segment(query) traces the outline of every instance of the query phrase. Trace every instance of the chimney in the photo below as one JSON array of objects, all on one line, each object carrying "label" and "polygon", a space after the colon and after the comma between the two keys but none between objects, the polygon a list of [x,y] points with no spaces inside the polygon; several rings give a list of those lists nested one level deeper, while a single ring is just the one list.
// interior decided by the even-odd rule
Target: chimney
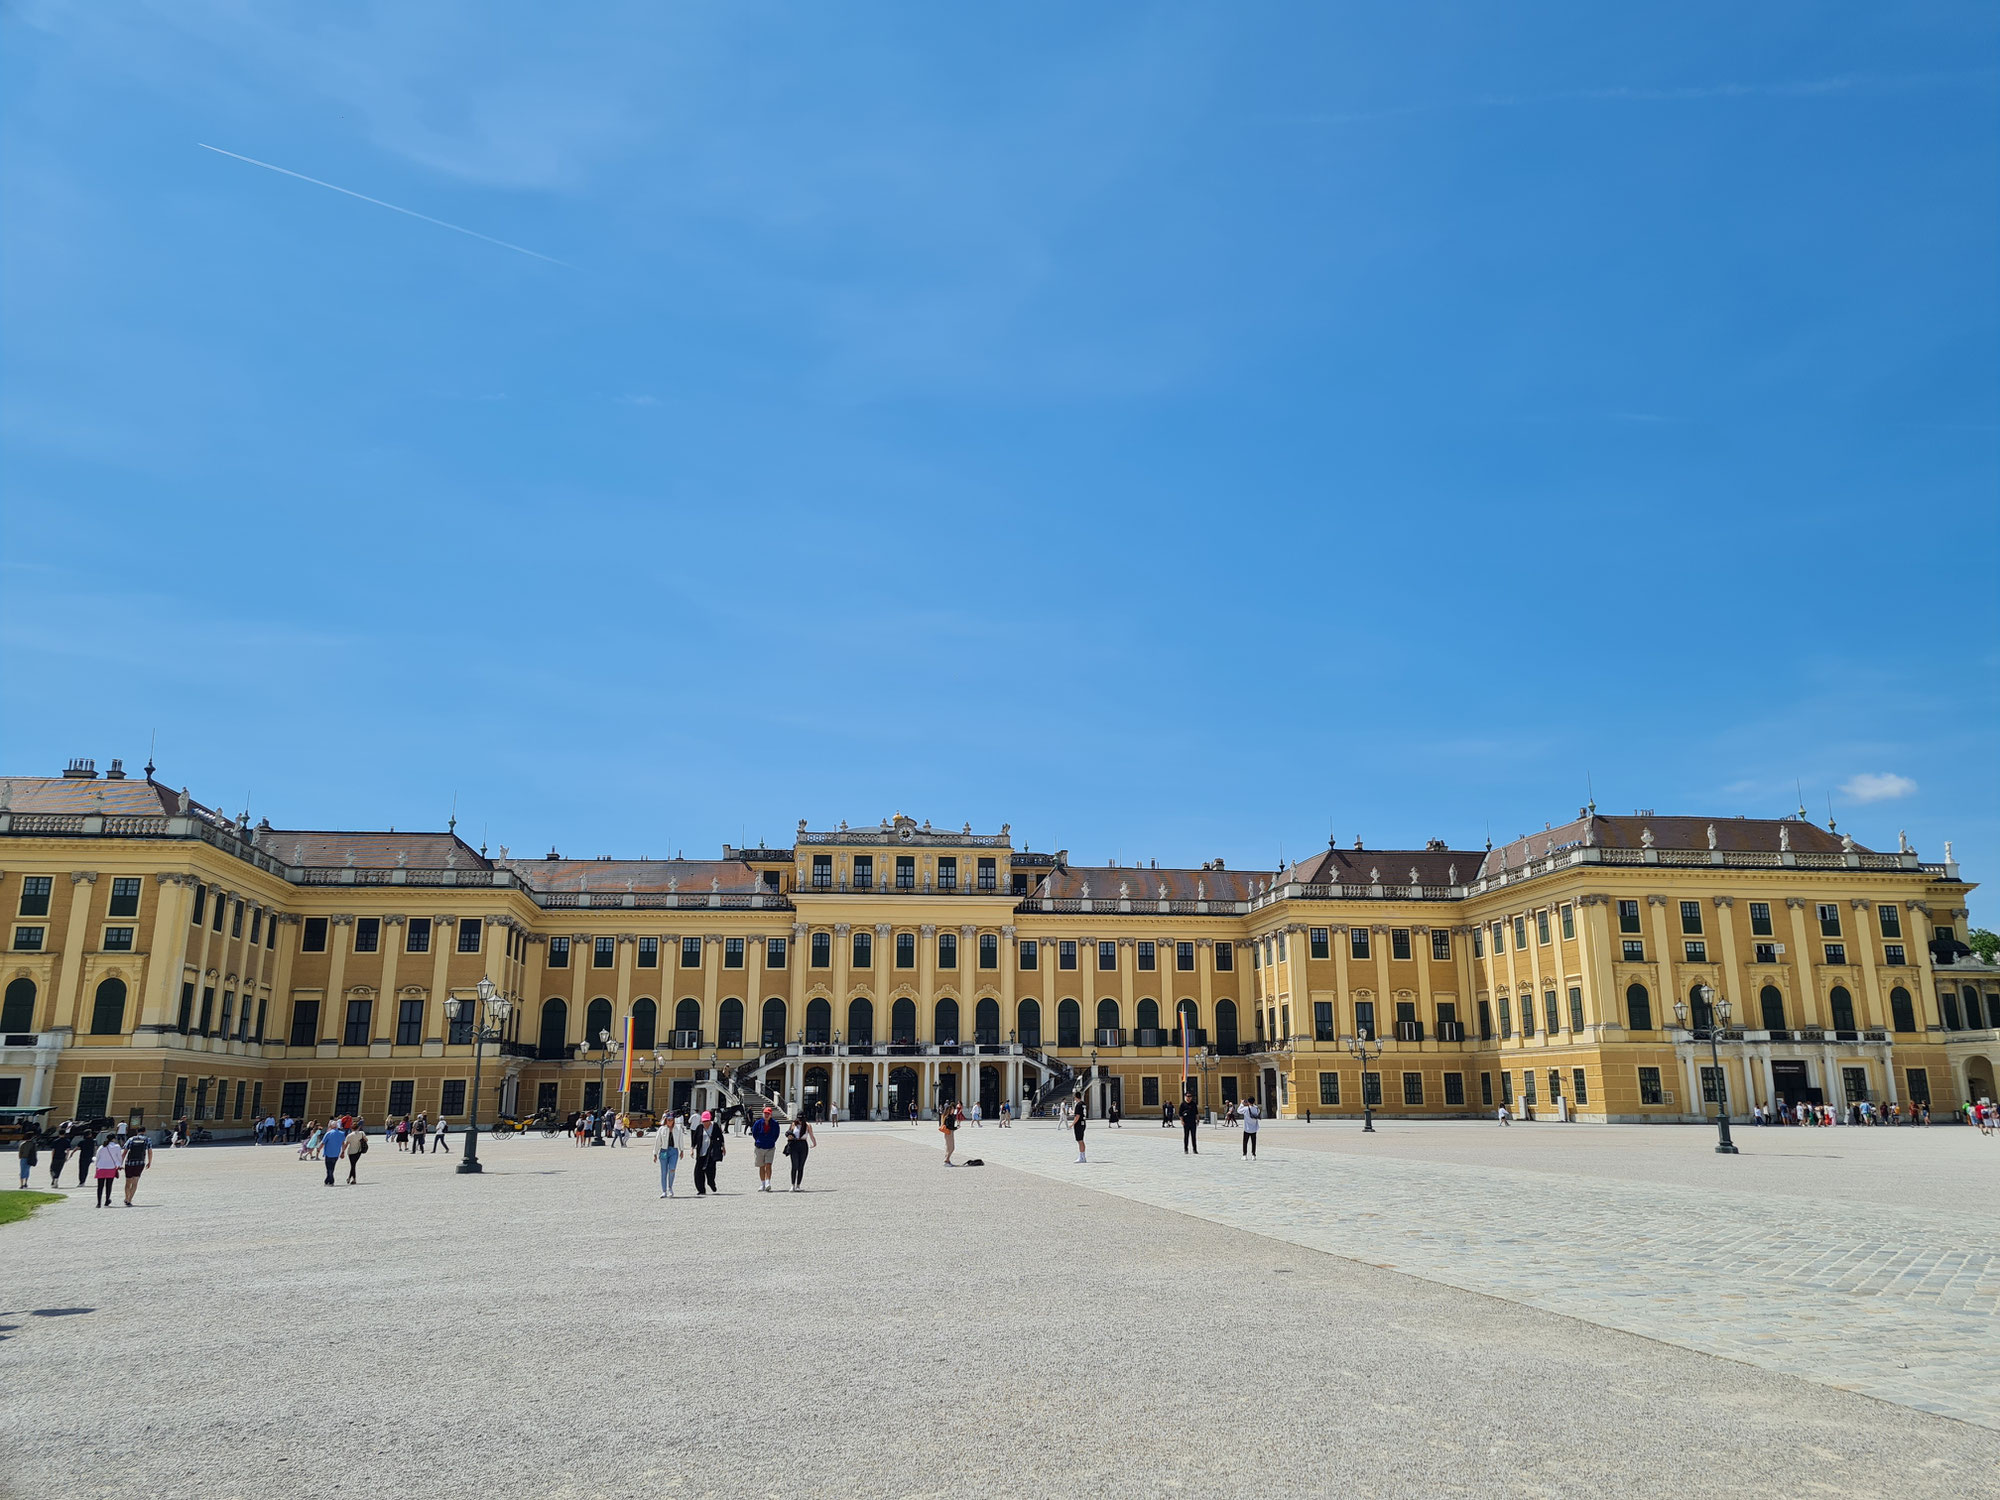
[{"label": "chimney", "polygon": [[126,774],[123,769],[121,759],[113,758],[105,779],[114,781],[126,779]]},{"label": "chimney", "polygon": [[95,779],[96,775],[94,759],[88,758],[72,758],[62,774],[63,779]]}]

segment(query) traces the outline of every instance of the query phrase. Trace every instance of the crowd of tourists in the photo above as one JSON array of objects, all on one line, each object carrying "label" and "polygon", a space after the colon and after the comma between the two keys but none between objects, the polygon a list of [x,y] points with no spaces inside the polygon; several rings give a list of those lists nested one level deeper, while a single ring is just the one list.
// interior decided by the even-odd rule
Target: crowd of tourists
[{"label": "crowd of tourists", "polygon": [[1843,1111],[1829,1103],[1800,1102],[1752,1106],[1752,1124],[1758,1126],[1832,1127],[1839,1125],[1866,1126],[1931,1125],[1931,1112],[1927,1101],[1912,1101],[1908,1106],[1896,1101],[1881,1106],[1872,1101],[1850,1102]]},{"label": "crowd of tourists", "polygon": [[142,1174],[153,1162],[157,1149],[144,1131],[131,1131],[124,1122],[100,1131],[94,1123],[66,1120],[45,1136],[31,1131],[17,1144],[20,1189],[30,1188],[32,1175],[45,1148],[49,1157],[49,1188],[60,1190],[64,1169],[72,1159],[76,1165],[76,1186],[81,1188],[88,1179],[96,1180],[96,1207],[110,1206],[116,1182],[124,1179],[123,1206],[132,1207]]}]

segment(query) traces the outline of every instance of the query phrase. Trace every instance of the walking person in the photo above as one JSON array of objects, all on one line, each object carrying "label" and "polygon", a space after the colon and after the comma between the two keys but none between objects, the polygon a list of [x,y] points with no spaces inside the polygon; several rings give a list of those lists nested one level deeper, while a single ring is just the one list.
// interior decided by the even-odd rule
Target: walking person
[{"label": "walking person", "polygon": [[669,1114],[661,1120],[657,1128],[654,1158],[659,1165],[662,1198],[674,1197],[674,1178],[681,1155],[688,1143],[685,1127],[679,1117]]},{"label": "walking person", "polygon": [[94,1132],[86,1130],[79,1139],[75,1149],[78,1174],[77,1187],[83,1186],[88,1172],[92,1166],[99,1141]]},{"label": "walking person", "polygon": [[952,1160],[956,1139],[956,1130],[958,1126],[956,1103],[947,1103],[940,1111],[939,1129],[944,1138],[944,1165],[949,1167],[957,1164]]},{"label": "walking person", "polygon": [[1496,1110],[1496,1121],[1499,1126],[1506,1127],[1511,1127],[1511,1116],[1510,1111],[1506,1104],[1502,1103]]},{"label": "walking person", "polygon": [[436,1123],[432,1144],[433,1152],[443,1152],[450,1155],[448,1140],[450,1124],[449,1120],[441,1114]]},{"label": "walking person", "polygon": [[1254,1159],[1257,1155],[1257,1137],[1261,1121],[1261,1112],[1254,1099],[1243,1103],[1241,1110],[1242,1136],[1242,1155]]},{"label": "walking person", "polygon": [[1079,1102],[1072,1109],[1072,1127],[1078,1153],[1076,1160],[1078,1164],[1087,1164],[1085,1141],[1087,1122],[1087,1111]]},{"label": "walking person", "polygon": [[39,1158],[39,1137],[30,1129],[29,1133],[25,1134],[17,1146],[17,1154],[19,1161],[19,1188],[26,1191],[30,1186],[31,1173]]},{"label": "walking person", "polygon": [[63,1168],[67,1161],[70,1148],[70,1137],[65,1133],[59,1133],[55,1136],[50,1153],[50,1185],[52,1189],[59,1189],[61,1185],[60,1180]]},{"label": "walking person", "polygon": [[794,1120],[788,1132],[784,1152],[790,1160],[791,1176],[790,1187],[793,1192],[800,1191],[809,1150],[817,1144],[810,1122],[802,1117]]},{"label": "walking person", "polygon": [[348,1169],[346,1180],[347,1185],[358,1185],[358,1163],[360,1158],[368,1149],[368,1138],[364,1123],[357,1118],[352,1129],[347,1132],[343,1148],[346,1156]]},{"label": "walking person", "polygon": [[749,1128],[754,1148],[754,1156],[761,1192],[771,1192],[771,1178],[778,1140],[782,1127],[775,1115],[773,1106],[767,1104]]},{"label": "walking person", "polygon": [[142,1130],[132,1134],[125,1145],[122,1165],[125,1182],[123,1200],[124,1206],[132,1206],[141,1175],[150,1163],[153,1149],[149,1138]]},{"label": "walking person", "polygon": [[415,1154],[424,1154],[428,1135],[428,1116],[420,1111],[412,1125],[410,1132],[410,1146]]},{"label": "walking person", "polygon": [[343,1155],[347,1136],[345,1116],[332,1120],[320,1142],[320,1149],[325,1165],[325,1186],[335,1186],[335,1170]]},{"label": "walking person", "polygon": [[1194,1094],[1191,1090],[1184,1095],[1178,1110],[1183,1131],[1184,1154],[1198,1154],[1197,1128],[1198,1122],[1198,1111]]},{"label": "walking person", "polygon": [[700,1124],[692,1134],[691,1149],[694,1153],[697,1196],[704,1196],[711,1191],[720,1191],[716,1186],[716,1171],[718,1163],[726,1154],[725,1130],[721,1123],[714,1120],[712,1111],[703,1111]]},{"label": "walking person", "polygon": [[111,1206],[114,1186],[124,1166],[124,1149],[114,1136],[107,1134],[103,1143],[95,1153],[93,1166],[96,1185],[96,1207]]}]

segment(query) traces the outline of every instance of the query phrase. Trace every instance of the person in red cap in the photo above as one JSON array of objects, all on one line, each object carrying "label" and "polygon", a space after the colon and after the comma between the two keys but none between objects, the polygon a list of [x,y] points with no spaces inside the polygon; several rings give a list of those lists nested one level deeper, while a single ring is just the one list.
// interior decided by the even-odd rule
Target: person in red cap
[{"label": "person in red cap", "polygon": [[725,1137],[722,1125],[715,1120],[711,1111],[703,1111],[699,1125],[693,1133],[692,1149],[695,1159],[695,1173],[697,1196],[705,1196],[712,1191],[719,1191],[716,1185],[716,1168],[726,1152]]}]

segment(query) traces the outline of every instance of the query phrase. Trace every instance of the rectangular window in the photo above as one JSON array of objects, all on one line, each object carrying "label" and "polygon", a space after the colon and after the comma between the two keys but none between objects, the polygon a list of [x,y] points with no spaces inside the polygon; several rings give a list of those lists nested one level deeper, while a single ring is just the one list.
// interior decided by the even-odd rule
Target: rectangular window
[{"label": "rectangular window", "polygon": [[1645,957],[1643,941],[1638,939],[1622,939],[1622,959],[1627,962],[1644,962]]},{"label": "rectangular window", "polygon": [[1576,935],[1574,917],[1574,908],[1567,903],[1560,907],[1560,925],[1562,937],[1566,940],[1574,939]]},{"label": "rectangular window", "polygon": [[856,969],[873,969],[873,933],[865,930],[855,930],[851,935],[851,947],[850,958],[851,966]]},{"label": "rectangular window", "polygon": [[1025,896],[1028,892],[1028,878],[1025,872],[1012,872],[1010,880],[1011,886],[1011,894],[1018,896]]},{"label": "rectangular window", "polygon": [[1588,1104],[1588,1099],[1585,1070],[1580,1067],[1572,1068],[1572,1086],[1573,1102],[1578,1105]]},{"label": "rectangular window", "polygon": [[650,969],[659,968],[659,939],[655,936],[643,936],[638,939],[636,963],[637,968]]},{"label": "rectangular window", "polygon": [[1392,958],[1396,960],[1409,960],[1412,955],[1409,928],[1395,928],[1391,930],[1392,948]]},{"label": "rectangular window", "polygon": [[210,1035],[212,1028],[216,991],[213,986],[203,986],[199,1018],[198,1031],[200,1035]]},{"label": "rectangular window", "polygon": [[1483,958],[1485,953],[1483,926],[1476,925],[1471,929],[1472,941],[1472,953],[1474,958]]},{"label": "rectangular window", "polygon": [[104,929],[102,951],[109,952],[129,952],[133,950],[136,928],[129,926],[113,926]]},{"label": "rectangular window", "polygon": [[1551,942],[1551,930],[1548,909],[1540,909],[1535,914],[1538,944],[1547,945]]},{"label": "rectangular window", "polygon": [[1709,1103],[1722,1102],[1724,1097],[1723,1084],[1723,1071],[1718,1067],[1703,1064],[1700,1068],[1701,1091],[1704,1102]]},{"label": "rectangular window", "polygon": [[1431,932],[1432,960],[1438,962],[1449,962],[1452,956],[1451,949],[1451,935],[1448,929],[1434,928]]},{"label": "rectangular window", "polygon": [[288,1045],[295,1047],[310,1047],[316,1045],[318,1038],[319,1001],[299,1001],[294,1007]]},{"label": "rectangular window", "polygon": [[1194,942],[1176,942],[1175,947],[1175,967],[1178,972],[1193,972],[1196,966],[1195,958],[1196,950]]},{"label": "rectangular window", "polygon": [[788,964],[788,940],[780,937],[766,939],[766,966],[772,969],[785,969]]},{"label": "rectangular window", "polygon": [[446,1116],[462,1116],[465,1112],[465,1106],[467,1083],[465,1079],[447,1079],[442,1081],[440,1100],[440,1114]]},{"label": "rectangular window", "polygon": [[1755,943],[1753,947],[1753,962],[1760,964],[1775,964],[1778,960],[1778,945],[1771,943]]},{"label": "rectangular window", "polygon": [[1639,1094],[1641,1104],[1655,1106],[1663,1104],[1664,1100],[1661,1079],[1661,1072],[1659,1068],[1642,1066],[1637,1069]]},{"label": "rectangular window", "polygon": [[1557,994],[1553,989],[1544,994],[1544,1020],[1546,1033],[1552,1036],[1561,1031],[1562,1016]]},{"label": "rectangular window", "polygon": [[948,933],[939,933],[937,943],[937,962],[940,970],[956,970],[958,966],[958,938],[956,934]]},{"label": "rectangular window", "polygon": [[831,854],[821,854],[812,856],[811,885],[814,890],[828,890],[832,888],[833,878],[833,862]]},{"label": "rectangular window", "polygon": [[1154,971],[1156,967],[1156,943],[1150,940],[1140,940],[1137,944],[1137,970],[1142,971]]},{"label": "rectangular window", "polygon": [[245,905],[242,900],[238,900],[233,903],[230,927],[230,937],[239,939],[243,936]]},{"label": "rectangular window", "polygon": [[1506,924],[1502,922],[1493,922],[1491,926],[1492,949],[1496,957],[1506,952]]},{"label": "rectangular window", "polygon": [[1479,1000],[1477,1004],[1477,1016],[1480,1040],[1484,1041],[1491,1040],[1494,1036],[1491,1005],[1487,1000]]},{"label": "rectangular window", "polygon": [[1684,934],[1701,934],[1703,930],[1701,905],[1699,901],[1685,900],[1679,903],[1681,929]]},{"label": "rectangular window", "polygon": [[1365,1106],[1379,1108],[1382,1103],[1382,1076],[1380,1072],[1371,1069],[1363,1072],[1363,1101]]},{"label": "rectangular window", "polygon": [[447,1024],[447,1042],[452,1045],[466,1045],[472,1043],[475,1017],[478,1007],[477,1002],[468,999],[461,1002],[457,1015],[448,1017]]},{"label": "rectangular window", "polygon": [[1705,940],[1684,940],[1684,957],[1686,962],[1693,963],[1706,963],[1707,959],[1706,952]]},{"label": "rectangular window", "polygon": [[372,917],[361,917],[356,919],[354,925],[353,953],[373,953],[379,951],[380,943],[380,919]]},{"label": "rectangular window", "polygon": [[1375,1006],[1373,1001],[1355,1001],[1355,1010],[1357,1035],[1371,1040],[1376,1035],[1375,1014]]},{"label": "rectangular window", "polygon": [[1480,1076],[1482,1105],[1490,1107],[1494,1104],[1491,1072],[1482,1072]]},{"label": "rectangular window", "polygon": [[1279,962],[1287,961],[1287,935],[1281,932],[1276,938],[1276,957]]},{"label": "rectangular window", "polygon": [[1525,994],[1520,997],[1521,1034],[1525,1038],[1535,1035],[1535,1010],[1533,996]]},{"label": "rectangular window", "polygon": [[680,967],[684,969],[700,969],[703,965],[703,939],[699,937],[682,937],[681,942]]},{"label": "rectangular window", "polygon": [[809,935],[809,967],[816,969],[831,968],[831,948],[832,934],[825,931],[816,931]]},{"label": "rectangular window", "polygon": [[592,960],[592,967],[596,969],[610,969],[615,967],[617,946],[615,936],[600,936],[593,939]]},{"label": "rectangular window", "polygon": [[998,953],[999,938],[996,934],[984,933],[978,937],[978,967],[982,970],[997,970],[999,966]]},{"label": "rectangular window", "polygon": [[1750,930],[1753,936],[1773,936],[1773,931],[1771,909],[1770,904],[1763,902],[1750,902],[1749,907]]},{"label": "rectangular window", "polygon": [[1521,1095],[1524,1106],[1531,1107],[1537,1103],[1537,1082],[1535,1073],[1531,1070],[1523,1070],[1521,1074]]},{"label": "rectangular window", "polygon": [[108,1114],[111,1082],[110,1076],[85,1076],[79,1079],[77,1114],[78,1119],[88,1122]]},{"label": "rectangular window", "polygon": [[1524,951],[1528,945],[1526,919],[1524,915],[1518,915],[1512,918],[1514,946],[1517,951]]},{"label": "rectangular window", "polygon": [[38,926],[16,926],[12,943],[13,951],[22,952],[37,952],[42,951],[45,939],[45,927]]},{"label": "rectangular window", "polygon": [[1928,1083],[1928,1070],[1923,1068],[1906,1069],[1907,1087],[1909,1096],[1913,1103],[1929,1104],[1931,1099]]},{"label": "rectangular window", "polygon": [[1570,1029],[1574,1032],[1581,1032],[1585,1026],[1582,988],[1571,986],[1568,991],[1568,997],[1570,1017]]},{"label": "rectangular window", "polygon": [[1160,1107],[1159,1086],[1159,1078],[1155,1076],[1143,1076],[1141,1080],[1141,1107],[1156,1108]]},{"label": "rectangular window", "polygon": [[1618,905],[1619,929],[1621,933],[1642,933],[1640,906],[1637,900],[1619,900]]},{"label": "rectangular window", "polygon": [[1039,943],[1035,940],[1021,940],[1018,947],[1018,968],[1023,971],[1036,971],[1038,967],[1039,953]]},{"label": "rectangular window", "polygon": [[412,1046],[421,1044],[424,1000],[412,997],[400,1000],[396,1041],[400,1046]]},{"label": "rectangular window", "polygon": [[223,930],[227,901],[226,897],[222,892],[216,891],[212,912],[211,931],[219,933]]},{"label": "rectangular window", "polygon": [[1841,937],[1841,921],[1838,903],[1818,903],[1817,912],[1821,937]]},{"label": "rectangular window", "polygon": [[937,887],[939,891],[955,891],[957,887],[957,859],[953,856],[939,856],[937,864]]},{"label": "rectangular window", "polygon": [[[45,916],[49,914],[53,880],[51,876],[25,876],[22,883],[22,890],[17,914],[21,916]],[[202,888],[197,886],[197,905],[201,900]],[[198,911],[195,921],[201,920]]]},{"label": "rectangular window", "polygon": [[1878,917],[1881,934],[1886,938],[1899,938],[1903,936],[1900,919],[1900,908],[1892,904],[1883,904],[1878,906]]},{"label": "rectangular window", "polygon": [[1334,1009],[1331,1001],[1318,1001],[1313,1003],[1315,1041],[1331,1042],[1336,1040]]},{"label": "rectangular window", "polygon": [[460,918],[457,924],[457,952],[464,954],[476,954],[482,951],[483,923],[476,918]]},{"label": "rectangular window", "polygon": [[1447,1072],[1443,1076],[1444,1102],[1446,1106],[1461,1107],[1465,1104],[1464,1074],[1456,1072]]},{"label": "rectangular window", "polygon": [[336,1082],[335,1115],[351,1115],[359,1113],[361,1101],[362,1083],[358,1080],[348,1080]]},{"label": "rectangular window", "polygon": [[406,931],[406,952],[414,954],[428,953],[431,947],[432,931],[432,922],[430,918],[413,917],[408,920]]},{"label": "rectangular window", "polygon": [[1496,1001],[1499,1020],[1499,1033],[1502,1039],[1513,1037],[1512,1008],[1511,998],[1501,995]]},{"label": "rectangular window", "polygon": [[[195,888],[191,917],[191,925],[200,926],[204,921],[208,891],[206,886],[198,883]],[[177,1115],[181,1112],[177,1110]]]},{"label": "rectangular window", "polygon": [[1367,960],[1370,956],[1369,932],[1366,927],[1350,927],[1350,957],[1357,960]]},{"label": "rectangular window", "polygon": [[1214,946],[1215,969],[1219,972],[1233,972],[1233,960],[1234,946],[1232,942],[1224,941],[1217,941]]},{"label": "rectangular window", "polygon": [[321,917],[307,917],[302,923],[301,952],[327,952],[328,919]]},{"label": "rectangular window", "polygon": [[1825,962],[1829,965],[1843,965],[1847,962],[1844,943],[1827,943],[1825,947]]},{"label": "rectangular window", "polygon": [[738,937],[724,938],[723,951],[723,968],[728,969],[741,969],[745,967],[746,954],[745,939]]},{"label": "rectangular window", "polygon": [[548,941],[548,967],[552,969],[560,969],[569,967],[571,940],[567,937],[550,937]]},{"label": "rectangular window", "polygon": [[392,1080],[389,1085],[388,1100],[388,1117],[392,1120],[411,1113],[414,1105],[414,1080]]},{"label": "rectangular window", "polygon": [[873,857],[868,855],[856,855],[853,861],[853,884],[855,891],[871,891],[874,884],[874,864]]},{"label": "rectangular window", "polygon": [[895,945],[895,965],[897,969],[907,970],[916,968],[916,937],[914,933],[904,932],[896,934]]},{"label": "rectangular window", "polygon": [[977,871],[978,890],[989,894],[997,890],[997,864],[995,858],[983,857],[978,860]]},{"label": "rectangular window", "polygon": [[1884,963],[1889,966],[1902,966],[1906,964],[1905,945],[1898,943],[1886,943],[1884,947]]},{"label": "rectangular window", "polygon": [[303,1119],[308,1099],[308,1083],[300,1080],[284,1081],[281,1087],[280,1114],[296,1121]]},{"label": "rectangular window", "polygon": [[142,883],[138,878],[120,877],[112,880],[107,915],[113,917],[137,917]]},{"label": "rectangular window", "polygon": [[915,889],[915,857],[906,855],[896,856],[895,877],[895,886],[897,890],[907,892]]},{"label": "rectangular window", "polygon": [[1322,1072],[1318,1074],[1319,1086],[1319,1101],[1322,1106],[1334,1107],[1339,1105],[1340,1099],[1339,1077],[1337,1073],[1329,1072]]},{"label": "rectangular window", "polygon": [[348,1002],[343,1044],[350,1047],[367,1046],[370,1041],[371,1002],[366,999],[353,999]]},{"label": "rectangular window", "polygon": [[1099,941],[1097,945],[1097,966],[1100,972],[1114,971],[1118,968],[1117,955],[1117,945],[1115,941]]},{"label": "rectangular window", "polygon": [[[249,941],[254,947],[260,940],[260,935],[263,929],[264,911],[260,908],[253,912],[251,929]],[[276,915],[272,913],[272,925],[276,926]],[[261,1082],[256,1086],[261,1090]]]}]

